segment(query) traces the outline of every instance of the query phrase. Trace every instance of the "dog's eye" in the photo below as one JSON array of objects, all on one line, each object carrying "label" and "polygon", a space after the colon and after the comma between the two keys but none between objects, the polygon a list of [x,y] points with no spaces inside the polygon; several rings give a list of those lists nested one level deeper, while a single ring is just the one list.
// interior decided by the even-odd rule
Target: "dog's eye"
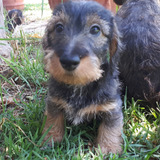
[{"label": "dog's eye", "polygon": [[55,31],[58,33],[60,33],[64,30],[64,26],[61,24],[57,24],[55,27]]},{"label": "dog's eye", "polygon": [[95,35],[99,33],[100,31],[100,27],[97,25],[95,25],[91,27],[90,32],[91,34]]}]

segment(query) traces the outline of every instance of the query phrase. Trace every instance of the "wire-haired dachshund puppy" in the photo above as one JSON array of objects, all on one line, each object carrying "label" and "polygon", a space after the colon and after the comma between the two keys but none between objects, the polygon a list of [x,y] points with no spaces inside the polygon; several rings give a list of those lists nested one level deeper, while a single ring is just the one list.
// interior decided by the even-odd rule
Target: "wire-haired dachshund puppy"
[{"label": "wire-haired dachshund puppy", "polygon": [[124,86],[127,87],[127,91],[129,98],[133,97],[136,99],[141,99],[146,101],[150,103],[154,107],[156,106],[156,102],[160,103],[160,4],[159,0],[113,0],[118,4],[123,4],[119,10],[116,16],[116,20],[119,29],[122,34],[122,42],[125,46],[121,56],[119,68],[120,68],[120,79],[124,82]]},{"label": "wire-haired dachshund puppy", "polygon": [[118,63],[118,54],[121,47],[119,39],[119,33],[115,24],[114,18],[111,13],[99,4],[92,1],[71,1],[59,5],[54,10],[53,15],[47,26],[43,40],[44,58],[46,69],[50,74],[51,76],[49,84],[49,90],[46,105],[46,111],[45,113],[47,117],[43,133],[47,131],[50,126],[52,127],[45,138],[46,141],[49,137],[53,138],[54,142],[58,142],[62,141],[64,133],[64,119],[67,119],[75,125],[77,125],[85,121],[89,121],[96,118],[96,117],[101,120],[96,141],[96,146],[100,146],[102,153],[120,153],[122,150],[121,146],[122,142],[121,133],[122,135],[123,117],[121,107],[122,103],[120,97],[120,84],[119,84],[117,67]]},{"label": "wire-haired dachshund puppy", "polygon": [[14,32],[14,28],[15,29],[17,25],[21,25],[24,19],[23,15],[21,10],[15,9],[13,9],[9,11],[6,17],[8,30],[11,32]]}]

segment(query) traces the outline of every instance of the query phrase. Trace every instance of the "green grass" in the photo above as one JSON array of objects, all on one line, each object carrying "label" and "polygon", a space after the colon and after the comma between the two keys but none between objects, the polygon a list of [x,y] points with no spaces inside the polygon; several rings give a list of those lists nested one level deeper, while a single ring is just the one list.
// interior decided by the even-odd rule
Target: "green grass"
[{"label": "green grass", "polygon": [[25,21],[27,24],[34,21],[41,20],[46,20],[50,18],[52,13],[51,9],[50,8],[47,0],[43,0],[45,1],[39,3],[33,4],[28,3],[26,4],[25,5],[23,12],[24,18],[25,16]]},{"label": "green grass", "polygon": [[48,10],[49,8],[48,0],[40,0],[42,1],[37,1],[37,2],[33,4],[31,3],[25,3],[25,6],[24,11],[38,10],[42,11],[41,10],[43,7],[44,10]]},{"label": "green grass", "polygon": [[[42,144],[43,139],[42,132],[44,124],[44,119],[43,115],[45,106],[45,100],[47,92],[47,85],[48,75],[44,70],[44,66],[42,61],[43,57],[41,42],[41,39],[31,38],[21,33],[21,37],[17,39],[19,44],[18,47],[18,54],[16,58],[13,53],[11,60],[5,60],[8,65],[4,73],[0,72],[0,100],[3,102],[0,107],[0,160],[10,159],[23,160],[78,160],[99,160],[103,159],[114,160],[156,160],[160,159],[160,106],[157,107],[157,111],[149,108],[148,106],[143,107],[139,105],[139,101],[135,102],[134,100],[128,103],[126,95],[124,98],[123,110],[124,116],[124,127],[123,136],[124,142],[122,155],[116,155],[112,154],[108,155],[103,155],[88,148],[88,143],[94,140],[96,132],[96,122],[92,125],[85,124],[77,126],[77,127],[66,124],[65,135],[61,144],[53,144],[53,148],[49,148],[46,144]],[[12,98],[11,103],[7,102],[4,98],[8,99]],[[13,40],[11,36],[9,39]]]},{"label": "green grass", "polygon": [[[42,8],[42,3],[40,3],[36,4],[32,5],[34,4],[25,4],[25,11],[30,10],[41,10]],[[48,3],[43,3],[43,9],[45,10],[49,9]]]}]

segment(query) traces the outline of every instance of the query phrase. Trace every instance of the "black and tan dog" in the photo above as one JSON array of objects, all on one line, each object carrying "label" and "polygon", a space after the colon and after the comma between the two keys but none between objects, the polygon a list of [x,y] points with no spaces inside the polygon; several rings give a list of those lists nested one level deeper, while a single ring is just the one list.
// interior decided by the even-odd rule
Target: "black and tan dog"
[{"label": "black and tan dog", "polygon": [[49,90],[46,107],[46,114],[47,118],[43,133],[52,125],[53,126],[45,138],[46,141],[49,137],[53,138],[54,142],[58,142],[62,141],[64,133],[64,120],[65,118],[76,125],[84,121],[88,121],[97,117],[101,120],[96,141],[96,146],[100,145],[100,147],[103,153],[120,153],[122,150],[121,146],[122,142],[122,138],[121,136],[123,123],[122,122],[123,118],[121,108],[120,90],[119,85],[117,66],[118,60],[118,54],[120,47],[119,34],[113,18],[110,12],[96,2],[74,1],[61,4],[54,9],[53,15],[48,24],[46,30],[43,40],[43,48],[45,53],[44,62],[45,60],[46,69],[51,75],[49,86]]},{"label": "black and tan dog", "polygon": [[136,99],[142,99],[148,101],[152,106],[156,106],[156,102],[160,102],[160,4],[159,0],[113,0],[118,4],[123,4],[119,10],[116,16],[116,20],[119,29],[122,34],[122,42],[125,46],[122,54],[119,67],[120,69],[120,79],[124,82],[124,86],[127,87],[128,95],[130,98],[133,97]]},{"label": "black and tan dog", "polygon": [[15,29],[17,25],[21,25],[23,23],[24,19],[23,15],[21,10],[15,9],[13,9],[9,11],[6,17],[7,25],[8,29],[10,32],[14,32],[14,28]]}]

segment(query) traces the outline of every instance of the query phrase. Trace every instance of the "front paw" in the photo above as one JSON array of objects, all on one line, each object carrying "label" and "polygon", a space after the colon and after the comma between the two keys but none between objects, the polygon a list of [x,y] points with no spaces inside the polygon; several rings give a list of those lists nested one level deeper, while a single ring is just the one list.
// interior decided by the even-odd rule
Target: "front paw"
[{"label": "front paw", "polygon": [[100,148],[102,153],[105,154],[113,153],[114,154],[121,154],[122,152],[122,144],[121,143],[117,144],[107,143],[103,142],[105,143],[99,144],[98,145]]}]

